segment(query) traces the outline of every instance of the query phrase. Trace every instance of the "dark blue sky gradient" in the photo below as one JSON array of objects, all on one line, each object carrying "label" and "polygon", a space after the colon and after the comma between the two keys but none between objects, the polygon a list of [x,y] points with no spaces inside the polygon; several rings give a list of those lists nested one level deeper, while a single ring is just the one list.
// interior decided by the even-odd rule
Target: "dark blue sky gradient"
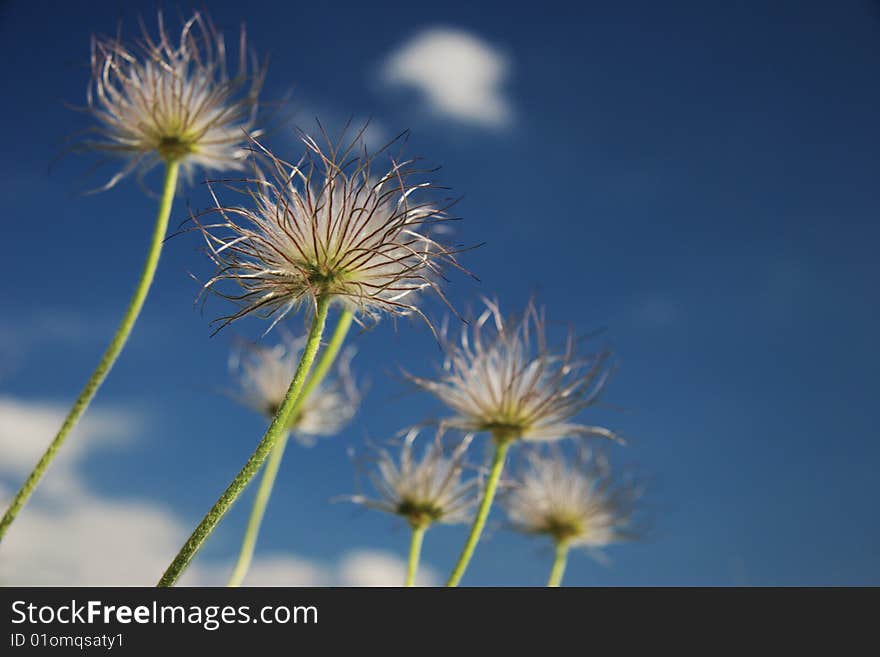
[{"label": "dark blue sky gradient", "polygon": [[[519,309],[533,291],[553,322],[585,332],[606,329],[596,343],[613,345],[619,366],[600,408],[582,418],[621,430],[631,445],[611,450],[614,463],[634,466],[649,479],[653,535],[645,542],[611,548],[608,568],[581,554],[571,559],[567,583],[585,585],[880,584],[877,412],[880,160],[880,10],[868,1],[540,3],[301,3],[255,1],[207,3],[215,21],[228,35],[245,19],[251,44],[271,57],[265,98],[280,98],[292,88],[295,123],[310,129],[315,111],[329,118],[371,116],[390,132],[412,128],[409,150],[443,166],[438,178],[462,195],[456,239],[487,245],[462,257],[481,282],[452,274],[448,294],[461,309],[496,294],[509,312]],[[5,276],[0,277],[2,395],[71,401],[111,334],[137,276],[156,207],[132,179],[99,196],[77,193],[104,180],[99,175],[77,182],[89,159],[70,154],[46,171],[68,135],[89,125],[87,116],[66,109],[61,101],[84,103],[90,33],[115,31],[119,18],[133,35],[139,11],[152,20],[153,2],[10,2],[0,4],[0,47],[5,92],[0,114],[5,130],[0,175]],[[169,241],[153,291],[134,336],[98,398],[97,405],[133,408],[146,418],[138,442],[98,453],[88,464],[88,483],[106,496],[156,499],[194,525],[250,453],[265,424],[220,394],[230,384],[226,358],[234,335],[257,336],[266,324],[252,318],[209,340],[208,321],[228,308],[211,299],[203,316],[192,307],[198,287],[186,273],[204,276],[212,271],[193,234]],[[345,451],[442,412],[438,404],[399,381],[398,366],[427,375],[441,357],[427,329],[417,322],[384,323],[356,339],[355,370],[372,384],[357,421],[342,436],[288,452],[259,548],[329,559],[357,545],[405,552],[406,528],[383,516],[327,501],[352,490],[354,469]],[[380,86],[375,74],[385,56],[422,28],[438,25],[464,28],[505,51],[513,65],[506,91],[517,117],[510,129],[488,130],[425,117],[410,94]],[[550,557],[543,545],[496,528],[478,551],[466,584],[541,584],[546,578]],[[445,573],[464,537],[464,528],[438,528],[427,535],[424,558]],[[204,550],[204,558],[221,559],[235,551],[250,499],[238,505]],[[176,202],[174,222],[210,200],[198,184]],[[268,141],[288,160],[299,154],[291,131],[281,130]],[[427,305],[436,318],[444,308],[433,300]]]}]

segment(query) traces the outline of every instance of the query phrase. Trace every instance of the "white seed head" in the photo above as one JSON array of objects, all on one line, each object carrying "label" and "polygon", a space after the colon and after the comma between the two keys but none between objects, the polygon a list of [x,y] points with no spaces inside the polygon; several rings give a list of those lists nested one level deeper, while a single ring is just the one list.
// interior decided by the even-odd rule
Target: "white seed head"
[{"label": "white seed head", "polygon": [[504,319],[496,303],[484,299],[487,309],[471,325],[462,328],[459,340],[447,339],[444,332],[444,345],[447,356],[442,374],[436,379],[410,377],[417,385],[433,394],[455,412],[455,416],[445,421],[448,425],[466,431],[492,433],[496,440],[550,441],[566,437],[594,435],[616,439],[616,435],[608,429],[574,423],[572,418],[596,400],[609,373],[605,367],[609,354],[605,352],[578,358],[575,353],[575,338],[570,334],[563,351],[555,352],[547,346],[544,316],[530,303],[521,318]]},{"label": "white seed head", "polygon": [[513,486],[502,498],[502,503],[513,526],[524,533],[546,535],[574,546],[597,548],[630,538],[630,527],[634,504],[640,492],[634,486],[613,483],[607,462],[602,456],[583,454],[573,463],[567,462],[559,452],[546,457],[532,451],[528,456],[526,467],[518,475]]},{"label": "white seed head", "polygon": [[[235,396],[247,406],[269,418],[273,418],[285,397],[299,363],[305,343],[305,338],[286,335],[283,341],[272,347],[249,345],[241,352],[234,353],[230,363],[240,379],[240,392]],[[294,437],[301,445],[312,446],[316,437],[336,435],[349,423],[356,413],[360,400],[360,395],[350,370],[351,350],[345,350],[336,359],[334,376],[326,378],[312,391],[302,404],[299,413],[291,421],[289,429]]]},{"label": "white seed head", "polygon": [[415,527],[424,527],[434,523],[456,524],[468,522],[475,502],[479,483],[476,478],[463,482],[464,457],[470,439],[463,440],[454,450],[449,451],[442,445],[442,434],[438,433],[437,438],[425,448],[420,459],[414,454],[413,444],[418,434],[417,430],[411,430],[402,444],[398,459],[385,449],[378,449],[368,477],[379,497],[373,499],[358,495],[350,499],[355,502],[402,517]]},{"label": "white seed head", "polygon": [[83,147],[126,159],[126,165],[103,188],[109,188],[135,170],[142,175],[162,160],[178,160],[185,177],[190,178],[197,167],[213,171],[241,169],[247,154],[245,133],[254,134],[258,95],[265,73],[248,53],[243,28],[240,37],[238,71],[232,76],[227,70],[225,41],[207,17],[197,12],[183,24],[179,40],[175,42],[167,35],[161,11],[158,18],[158,38],[153,38],[142,24],[142,38],[130,48],[117,38],[93,37],[91,59],[92,77],[88,93],[88,110],[100,124],[91,131],[96,137],[84,140]]},{"label": "white seed head", "polygon": [[[268,167],[260,167],[254,158],[254,175],[246,192],[252,205],[223,207],[215,195],[216,208],[211,211],[221,214],[222,222],[208,225],[199,224],[218,272],[204,287],[241,305],[236,313],[219,319],[221,327],[251,312],[274,318],[273,325],[303,302],[325,295],[353,310],[358,318],[376,319],[380,313],[425,315],[417,307],[419,291],[429,288],[440,294],[440,264],[456,264],[453,253],[427,236],[430,226],[447,218],[435,204],[415,198],[433,189],[429,182],[410,182],[417,173],[413,160],[398,162],[391,158],[388,170],[376,176],[371,170],[376,158],[388,152],[370,156],[363,149],[360,135],[347,148],[331,144],[323,150],[312,138],[305,136],[306,156],[294,166],[262,149]],[[234,293],[218,291],[223,283],[233,283]]]}]

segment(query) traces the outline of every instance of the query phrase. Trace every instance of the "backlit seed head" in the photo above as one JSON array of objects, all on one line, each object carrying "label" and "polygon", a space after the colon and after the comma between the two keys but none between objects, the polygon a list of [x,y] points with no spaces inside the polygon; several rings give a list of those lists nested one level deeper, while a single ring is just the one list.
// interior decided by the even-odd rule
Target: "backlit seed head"
[{"label": "backlit seed head", "polygon": [[436,379],[410,377],[417,385],[433,394],[456,413],[445,424],[469,432],[490,432],[500,443],[511,440],[548,441],[565,437],[593,435],[615,439],[616,435],[608,429],[574,423],[572,418],[596,400],[608,376],[607,364],[608,352],[579,357],[575,354],[576,340],[571,334],[562,350],[551,350],[546,341],[544,315],[530,303],[520,318],[504,318],[495,302],[485,300],[486,310],[469,326],[463,327],[458,340],[447,338],[444,330],[444,347],[447,355],[442,374]]},{"label": "backlit seed head", "polygon": [[476,478],[463,482],[464,459],[469,439],[463,441],[450,451],[442,445],[442,433],[438,433],[436,439],[425,447],[420,458],[414,454],[413,444],[418,435],[418,430],[412,430],[407,435],[400,448],[399,457],[395,458],[388,450],[378,448],[368,477],[377,494],[376,498],[354,496],[350,500],[403,518],[414,527],[426,527],[434,523],[458,524],[468,522],[480,483]]},{"label": "backlit seed head", "polygon": [[612,543],[632,538],[631,523],[635,504],[641,491],[632,484],[614,482],[606,459],[602,455],[583,453],[573,462],[567,461],[559,452],[546,456],[534,451],[528,455],[525,468],[514,477],[513,486],[502,497],[502,503],[513,526],[524,533],[547,535],[557,542],[565,542],[572,546],[600,548]]},{"label": "backlit seed head", "polygon": [[[283,341],[272,347],[249,345],[234,354],[230,364],[240,379],[240,390],[235,396],[244,404],[270,419],[274,417],[286,394],[300,360],[305,342],[305,338],[286,335]],[[293,436],[301,445],[312,446],[317,437],[336,435],[347,425],[356,413],[360,400],[360,395],[350,370],[351,350],[339,354],[336,361],[334,374],[324,379],[309,395],[303,403],[299,412],[291,421],[289,428]]]},{"label": "backlit seed head", "polygon": [[[375,155],[368,155],[359,134],[349,145],[330,144],[322,148],[312,137],[303,136],[306,153],[298,164],[287,164],[254,142],[261,155],[254,158],[254,174],[243,191],[247,205],[225,206],[215,196],[216,206],[212,211],[223,217],[218,223],[204,225],[194,218],[205,238],[209,254],[219,270],[203,287],[239,304],[239,311],[218,320],[221,327],[247,314],[256,313],[274,320],[270,327],[305,301],[312,304],[323,294],[354,311],[358,320],[378,318],[381,313],[400,315],[415,313],[425,317],[418,307],[422,290],[431,289],[441,295],[441,265],[457,265],[453,252],[428,236],[433,225],[447,219],[441,206],[425,197],[435,189],[412,160],[400,161],[389,156],[387,148]],[[388,168],[377,174],[373,169],[380,158]],[[224,283],[232,283],[233,291],[220,291]]]},{"label": "backlit seed head", "polygon": [[238,70],[234,75],[228,72],[225,40],[206,16],[197,12],[183,24],[178,41],[167,34],[161,11],[158,17],[158,34],[155,38],[142,23],[142,37],[128,46],[118,38],[93,37],[91,57],[92,76],[87,96],[89,112],[99,124],[90,131],[94,136],[83,140],[81,147],[126,159],[125,165],[102,189],[107,189],[134,171],[144,174],[161,161],[178,161],[185,177],[191,178],[196,167],[214,171],[241,169],[247,154],[245,133],[258,134],[254,129],[258,96],[265,72],[246,48],[244,28],[240,37]]}]

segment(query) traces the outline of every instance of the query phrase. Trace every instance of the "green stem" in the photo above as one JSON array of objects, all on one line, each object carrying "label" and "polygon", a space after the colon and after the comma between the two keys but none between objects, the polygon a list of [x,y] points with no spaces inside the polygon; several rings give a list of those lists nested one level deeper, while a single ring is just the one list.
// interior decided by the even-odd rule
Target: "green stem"
[{"label": "green stem", "polygon": [[272,422],[254,452],[214,505],[195,529],[158,582],[157,587],[168,587],[173,586],[207,538],[258,471],[279,439],[287,433],[292,411],[299,397],[318,350],[326,321],[330,297],[325,294],[318,297],[316,307],[302,357],[283,401]]},{"label": "green stem", "polygon": [[[236,587],[240,586],[250,567],[253,557],[259,532],[264,515],[284,453],[288,438],[286,434],[278,439],[267,460],[251,512],[236,565],[228,582],[227,587]],[[325,377],[336,358],[346,337],[353,319],[353,312],[347,309],[342,312],[329,342],[322,352],[313,371],[291,411],[290,416],[296,418],[300,409],[309,396]]]},{"label": "green stem", "polygon": [[341,314],[334,331],[321,356],[316,364],[313,372],[302,391],[301,400],[298,400],[293,410],[292,417],[295,417],[303,403],[314,390],[324,379],[335,360],[346,338],[353,320],[353,314],[352,310],[344,309]]},{"label": "green stem", "polygon": [[123,349],[144,304],[156,271],[165,237],[177,182],[179,166],[176,161],[167,161],[166,166],[164,184],[155,225],[143,271],[121,322],[104,354],[65,418],[60,429],[12,501],[0,522],[0,541],[36,487],[70,432],[75,427]]},{"label": "green stem", "polygon": [[240,586],[250,567],[262,521],[286,447],[289,438],[288,433],[280,436],[267,459],[242,543],[238,560],[227,584],[228,587],[236,587]]},{"label": "green stem", "polygon": [[427,526],[423,525],[417,525],[412,527],[412,534],[409,553],[407,573],[405,583],[405,587],[411,587],[415,585],[415,580],[419,562],[423,539]]},{"label": "green stem", "polygon": [[496,446],[490,471],[485,490],[467,540],[454,569],[447,582],[446,587],[454,587],[458,585],[469,563],[482,532],[491,507],[504,465],[507,452],[512,440],[496,441]]},{"label": "green stem", "polygon": [[555,557],[547,585],[549,587],[559,587],[563,577],[566,566],[569,545],[567,541],[561,540],[556,542]]}]

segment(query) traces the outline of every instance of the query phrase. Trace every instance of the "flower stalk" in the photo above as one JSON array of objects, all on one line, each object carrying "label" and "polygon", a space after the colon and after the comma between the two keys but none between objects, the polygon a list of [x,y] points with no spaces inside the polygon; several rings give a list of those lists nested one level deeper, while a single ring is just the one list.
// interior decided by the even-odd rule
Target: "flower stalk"
[{"label": "flower stalk", "polygon": [[273,420],[253,454],[193,532],[158,582],[157,587],[169,587],[174,585],[205,541],[260,468],[282,436],[286,436],[294,408],[300,396],[317,353],[326,322],[330,300],[330,296],[326,294],[318,294],[310,329],[301,359],[287,393]]},{"label": "flower stalk", "polygon": [[[250,567],[253,557],[260,528],[289,437],[289,433],[284,433],[275,444],[267,460],[248,522],[237,563],[226,586],[231,587],[240,586]],[[329,371],[345,340],[353,319],[353,313],[348,309],[343,309],[330,340],[316,363],[313,371],[291,411],[290,416],[296,418],[309,396],[321,383]]]},{"label": "flower stalk", "polygon": [[266,461],[241,546],[239,556],[234,569],[227,584],[228,587],[236,587],[240,586],[250,567],[255,549],[258,536],[267,505],[272,493],[273,488],[289,437],[289,433],[284,433],[278,439],[271,451]]},{"label": "flower stalk", "polygon": [[407,573],[405,583],[406,587],[414,587],[419,562],[424,534],[427,529],[427,525],[412,525],[412,531],[408,561]]},{"label": "flower stalk", "polygon": [[155,275],[166,233],[179,173],[179,163],[176,159],[166,160],[165,177],[157,216],[144,267],[126,311],[104,354],[66,416],[60,429],[12,501],[0,522],[0,542],[5,535],[14,520],[35,489],[69,434],[81,418],[122,351],[143,307]]},{"label": "flower stalk", "polygon": [[569,549],[569,543],[565,540],[558,540],[555,546],[555,557],[547,585],[549,587],[559,587],[563,577],[566,566]]},{"label": "flower stalk", "polygon": [[509,437],[503,438],[496,436],[496,446],[486,486],[469,534],[458,560],[446,584],[447,587],[457,587],[472,557],[473,553],[482,533],[491,508],[504,466],[508,449],[513,441]]}]

